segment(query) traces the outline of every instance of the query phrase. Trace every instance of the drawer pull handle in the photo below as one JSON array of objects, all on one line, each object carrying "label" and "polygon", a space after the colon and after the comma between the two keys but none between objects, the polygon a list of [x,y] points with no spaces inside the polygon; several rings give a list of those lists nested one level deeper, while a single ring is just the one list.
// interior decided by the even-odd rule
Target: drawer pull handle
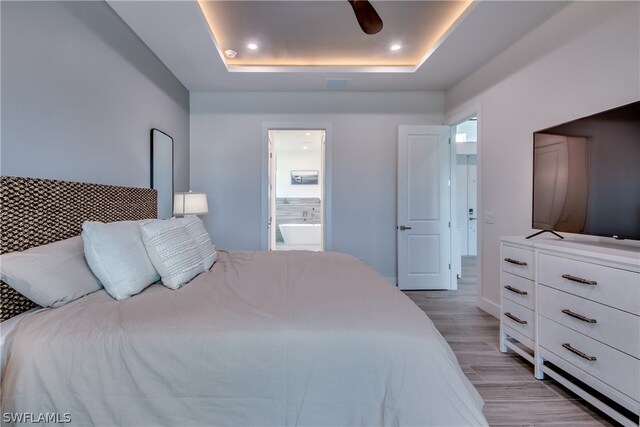
[{"label": "drawer pull handle", "polygon": [[506,262],[520,266],[527,266],[527,263],[523,261],[516,260],[511,258],[504,258],[504,262],[505,260]]},{"label": "drawer pull handle", "polygon": [[505,285],[504,288],[520,295],[528,295],[528,292],[518,289],[509,285]]},{"label": "drawer pull handle", "polygon": [[593,324],[597,323],[596,319],[589,318],[580,314],[570,311],[572,310],[566,309],[562,309],[561,312],[569,316],[580,320],[589,323]]},{"label": "drawer pull handle", "polygon": [[581,351],[576,349],[569,344],[571,343],[563,343],[562,346],[566,349],[579,356],[587,360],[591,361],[595,361],[598,359],[594,356],[590,356],[585,353]]},{"label": "drawer pull handle", "polygon": [[528,321],[522,320],[508,312],[505,312],[504,315],[520,324],[524,325],[528,323],[526,322]]},{"label": "drawer pull handle", "polygon": [[589,280],[574,276],[567,274],[563,274],[562,277],[568,280],[576,282],[582,284],[594,286],[597,285],[597,281]]}]

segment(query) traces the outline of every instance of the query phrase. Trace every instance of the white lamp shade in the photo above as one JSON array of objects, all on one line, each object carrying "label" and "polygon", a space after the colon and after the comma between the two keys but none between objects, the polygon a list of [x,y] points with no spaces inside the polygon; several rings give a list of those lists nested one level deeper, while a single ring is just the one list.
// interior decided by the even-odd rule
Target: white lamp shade
[{"label": "white lamp shade", "polygon": [[174,215],[203,215],[208,213],[208,205],[206,193],[199,193],[189,191],[191,192],[178,192],[174,193],[174,204],[173,211]]}]

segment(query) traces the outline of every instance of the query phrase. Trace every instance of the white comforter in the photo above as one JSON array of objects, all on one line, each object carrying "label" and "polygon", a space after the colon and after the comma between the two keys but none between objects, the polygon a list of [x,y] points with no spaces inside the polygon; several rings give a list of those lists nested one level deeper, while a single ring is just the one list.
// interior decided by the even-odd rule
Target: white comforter
[{"label": "white comforter", "polygon": [[134,297],[117,303],[101,290],[60,308],[35,313],[23,320],[7,338],[4,357],[6,362],[2,378],[2,413],[68,413],[74,425],[198,425],[255,426],[310,425],[339,426],[346,425],[459,426],[486,425],[480,396],[464,376],[452,352],[426,315],[395,287],[354,257],[337,253],[285,252],[223,252],[210,272],[204,273],[183,288],[173,291],[156,284]]}]

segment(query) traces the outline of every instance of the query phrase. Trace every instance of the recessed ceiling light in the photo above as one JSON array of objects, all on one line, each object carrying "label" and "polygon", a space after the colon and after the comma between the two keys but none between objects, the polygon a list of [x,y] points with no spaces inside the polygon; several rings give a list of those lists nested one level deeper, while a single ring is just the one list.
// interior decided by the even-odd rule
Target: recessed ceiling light
[{"label": "recessed ceiling light", "polygon": [[306,132],[305,134],[306,136],[310,136],[311,134],[311,132]]},{"label": "recessed ceiling light", "polygon": [[308,148],[309,147],[305,145],[304,147],[303,145],[303,150],[307,150]]},{"label": "recessed ceiling light", "polygon": [[401,49],[403,47],[399,44],[395,44],[390,47],[390,50],[395,51],[397,51]]},{"label": "recessed ceiling light", "polygon": [[224,51],[225,55],[225,56],[230,59],[234,59],[237,55],[237,52],[233,50],[229,49]]},{"label": "recessed ceiling light", "polygon": [[258,45],[254,43],[249,43],[247,46],[247,48],[251,50],[255,50],[258,49]]}]

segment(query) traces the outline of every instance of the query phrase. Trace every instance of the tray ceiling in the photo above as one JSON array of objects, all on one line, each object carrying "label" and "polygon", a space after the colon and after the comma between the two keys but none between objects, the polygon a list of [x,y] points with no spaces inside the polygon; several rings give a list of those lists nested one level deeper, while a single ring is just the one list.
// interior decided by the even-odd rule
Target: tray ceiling
[{"label": "tray ceiling", "polygon": [[[468,8],[466,2],[381,0],[371,0],[384,22],[384,30],[373,36],[366,36],[359,27],[347,0],[242,1],[207,1],[201,5],[197,0],[147,0],[143,1],[107,0],[110,5],[185,86],[189,91],[325,91],[325,78],[351,79],[347,91],[437,91],[446,90],[510,46],[569,3],[562,1],[517,0],[513,1],[474,1]],[[430,2],[467,8],[427,13]],[[239,51],[235,62],[227,62],[223,54],[228,48]],[[426,24],[440,14],[443,27],[435,29],[436,24]],[[388,51],[391,43],[402,45],[398,52]],[[248,43],[257,43],[258,50],[248,52]],[[223,27],[231,27],[228,34],[223,35]]]},{"label": "tray ceiling", "polygon": [[[460,19],[471,4],[471,0],[451,1],[372,1],[384,24],[382,31],[374,35],[367,35],[360,29],[350,4],[346,1],[216,1],[200,0],[199,3],[216,43],[220,57],[230,71],[297,71],[339,68],[344,71],[376,72],[381,71],[414,72]],[[238,55],[229,59],[225,54],[230,49]]]}]

